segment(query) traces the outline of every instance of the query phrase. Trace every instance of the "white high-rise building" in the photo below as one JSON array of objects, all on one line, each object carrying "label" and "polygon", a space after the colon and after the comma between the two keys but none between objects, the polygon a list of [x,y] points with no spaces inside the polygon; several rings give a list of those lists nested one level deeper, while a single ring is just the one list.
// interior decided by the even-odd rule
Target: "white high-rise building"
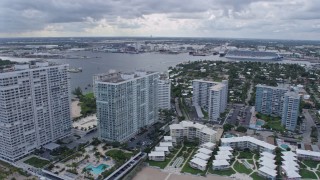
[{"label": "white high-rise building", "polygon": [[226,80],[221,81],[223,82],[215,82],[199,80],[193,80],[193,104],[197,110],[199,106],[204,109],[208,111],[209,120],[214,121],[215,121],[220,117],[220,113],[223,113],[225,110],[227,105],[228,85],[228,81]]},{"label": "white high-rise building", "polygon": [[227,93],[225,92],[226,90],[227,89],[225,84],[221,83],[211,87],[209,93],[209,109],[208,107],[209,120],[214,121],[215,121],[220,117],[220,113],[223,113],[225,110],[227,103],[226,95]]},{"label": "white high-rise building", "polygon": [[284,98],[282,111],[282,117],[281,122],[282,120],[282,125],[285,126],[286,129],[293,131],[295,130],[297,124],[297,120],[299,115],[300,95],[298,93],[294,92],[288,92],[284,94]]},{"label": "white high-rise building", "polygon": [[277,115],[281,117],[282,125],[288,130],[294,131],[297,124],[297,120],[299,113],[300,96],[297,91],[291,91],[288,85],[284,85],[276,87],[270,86],[260,85],[260,84],[256,86],[256,94],[255,107],[256,111],[264,114],[271,115]]},{"label": "white high-rise building", "polygon": [[159,109],[171,109],[171,105],[170,101],[171,95],[171,82],[165,74],[161,74],[158,83],[158,103]]},{"label": "white high-rise building", "polygon": [[43,61],[36,61],[29,64],[16,64],[13,69],[7,70],[0,72],[0,157],[9,161],[15,161],[20,159],[34,150],[34,149],[71,134],[71,132],[70,99],[70,90],[69,75],[67,71],[69,65],[53,65]]},{"label": "white high-rise building", "polygon": [[282,115],[283,101],[284,94],[289,90],[288,87],[282,86],[275,87],[258,84],[257,86],[256,84],[256,94],[255,105],[256,111],[265,114],[270,115],[272,114],[280,116]]},{"label": "white high-rise building", "polygon": [[129,139],[137,133],[141,127],[143,127],[154,124],[158,119],[158,87],[159,73],[155,72],[136,71],[135,73],[126,73],[116,72],[105,74],[96,75],[94,78],[94,90],[96,98],[97,106],[98,129],[100,138],[110,141],[116,141],[123,142]]}]

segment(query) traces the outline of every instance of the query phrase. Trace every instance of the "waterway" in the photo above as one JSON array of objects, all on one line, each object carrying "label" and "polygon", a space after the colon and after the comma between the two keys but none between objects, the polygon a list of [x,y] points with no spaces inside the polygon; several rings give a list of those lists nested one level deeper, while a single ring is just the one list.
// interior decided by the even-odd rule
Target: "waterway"
[{"label": "waterway", "polygon": [[[70,73],[71,83],[71,90],[77,87],[81,87],[84,92],[92,91],[92,87],[93,75],[96,74],[108,72],[110,70],[117,70],[125,72],[129,72],[137,70],[142,70],[157,71],[162,72],[167,71],[169,66],[174,66],[182,62],[191,61],[203,60],[222,61],[232,61],[222,57],[217,56],[219,55],[203,56],[191,56],[186,53],[171,55],[172,54],[151,53],[133,54],[113,53],[109,53],[86,51],[77,51],[75,52],[66,52],[66,54],[72,57],[77,57],[79,58],[68,59],[47,59],[50,61],[55,62],[59,64],[69,64],[70,67],[78,68],[81,67],[83,71],[79,73]],[[285,60],[276,62],[283,63],[294,63],[310,65],[310,63],[306,61],[296,61]],[[0,57],[2,59],[7,59],[20,62],[32,60],[33,59],[21,58],[16,58]],[[85,58],[80,58],[81,57],[87,57]]]}]

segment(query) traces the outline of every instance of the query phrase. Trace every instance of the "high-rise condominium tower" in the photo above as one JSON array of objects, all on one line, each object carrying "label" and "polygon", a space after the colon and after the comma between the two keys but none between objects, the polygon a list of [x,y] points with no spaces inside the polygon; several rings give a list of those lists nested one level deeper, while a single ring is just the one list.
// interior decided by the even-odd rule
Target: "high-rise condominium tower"
[{"label": "high-rise condominium tower", "polygon": [[53,65],[43,61],[37,61],[26,64],[17,64],[12,68],[0,71],[0,157],[9,161],[16,161],[34,150],[34,149],[71,134],[70,99],[70,90],[69,75],[67,71],[69,65]]},{"label": "high-rise condominium tower", "polygon": [[171,81],[169,80],[167,75],[163,74],[161,74],[158,83],[158,99],[159,109],[171,109],[171,105],[170,101],[171,95]]},{"label": "high-rise condominium tower", "polygon": [[133,73],[126,73],[116,72],[105,74],[96,75],[94,78],[94,90],[96,98],[97,106],[98,127],[100,138],[111,141],[116,141],[123,142],[127,140],[137,133],[140,128],[153,124],[158,120],[158,87],[159,73],[155,72],[137,71]]},{"label": "high-rise condominium tower", "polygon": [[284,94],[283,110],[282,117],[281,122],[282,120],[282,125],[285,126],[286,129],[293,131],[295,130],[297,124],[297,120],[299,115],[300,95],[298,93],[294,92],[288,92]]},{"label": "high-rise condominium tower", "polygon": [[264,114],[280,116],[281,118],[282,125],[288,130],[294,131],[296,127],[299,114],[300,95],[296,92],[291,90],[288,86],[286,87],[279,86],[277,87],[262,85],[256,85],[256,94],[255,107],[256,111]]},{"label": "high-rise condominium tower", "polygon": [[208,111],[209,120],[211,121],[215,121],[220,117],[220,113],[224,112],[226,108],[227,104],[228,86],[228,81],[226,80],[221,81],[223,82],[217,82],[198,80],[193,80],[193,96],[192,98],[193,104],[197,109],[197,105],[198,106]]}]

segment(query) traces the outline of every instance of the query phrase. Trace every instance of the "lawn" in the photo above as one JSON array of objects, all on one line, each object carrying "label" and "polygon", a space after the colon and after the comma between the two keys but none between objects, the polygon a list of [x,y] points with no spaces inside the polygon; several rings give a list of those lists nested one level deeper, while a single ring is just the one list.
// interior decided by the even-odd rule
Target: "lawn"
[{"label": "lawn", "polygon": [[302,162],[306,165],[311,168],[316,168],[319,163],[317,161],[307,160],[303,160]]},{"label": "lawn", "polygon": [[109,156],[115,159],[130,159],[130,158],[133,154],[130,152],[125,152],[121,150],[115,149],[113,149],[108,151],[104,154],[107,156]]},{"label": "lawn", "polygon": [[284,132],[285,130],[285,129],[281,124],[281,118],[279,117],[274,117],[266,115],[259,113],[257,114],[257,118],[264,120],[267,123],[262,127],[269,129],[275,130],[280,132]]},{"label": "lawn", "polygon": [[305,165],[300,162],[298,162],[298,163],[301,169],[302,168],[307,168]]},{"label": "lawn", "polygon": [[149,163],[150,166],[154,166],[158,167],[162,169],[164,169],[170,161],[171,159],[166,158],[165,161],[156,161],[148,160],[145,162]]},{"label": "lawn", "polygon": [[268,121],[266,122],[266,126],[270,127],[270,129],[280,132],[284,132],[285,130],[285,128],[281,125],[281,121],[275,120],[273,121]]},{"label": "lawn", "polygon": [[183,167],[181,171],[181,172],[186,173],[196,174],[194,175],[201,174],[199,175],[204,176],[206,172],[207,171],[203,171],[196,169],[192,168],[189,164],[190,159],[195,155],[196,151],[194,151],[185,162],[187,162]]},{"label": "lawn", "polygon": [[251,174],[250,178],[251,176],[253,179],[254,180],[259,180],[266,179],[264,177],[260,176],[259,175],[257,172],[253,172],[255,173]]},{"label": "lawn", "polygon": [[37,168],[42,168],[46,165],[50,163],[50,161],[37,158],[38,157],[34,157],[30,158],[24,161],[24,163],[25,163]]},{"label": "lawn", "polygon": [[255,154],[249,151],[243,151],[239,153],[241,154],[238,156],[238,159],[252,159],[253,158],[253,154]]},{"label": "lawn", "polygon": [[248,162],[248,163],[254,166],[254,164],[253,160],[250,159],[246,161]]},{"label": "lawn", "polygon": [[309,179],[317,179],[316,175],[312,172],[306,169],[300,169],[299,175],[300,174],[302,178]]},{"label": "lawn", "polygon": [[206,172],[207,171],[203,171],[196,169],[192,168],[189,164],[190,163],[186,163],[184,167],[182,168],[181,172],[185,173],[189,173],[191,174],[204,176]]},{"label": "lawn", "polygon": [[231,176],[231,175],[236,173],[233,169],[229,168],[231,169],[221,170],[213,170],[211,167],[209,170],[209,173],[218,175],[223,176]]},{"label": "lawn", "polygon": [[236,171],[240,173],[249,174],[253,171],[250,169],[248,169],[242,164],[237,161],[234,165],[235,166],[233,166]]}]

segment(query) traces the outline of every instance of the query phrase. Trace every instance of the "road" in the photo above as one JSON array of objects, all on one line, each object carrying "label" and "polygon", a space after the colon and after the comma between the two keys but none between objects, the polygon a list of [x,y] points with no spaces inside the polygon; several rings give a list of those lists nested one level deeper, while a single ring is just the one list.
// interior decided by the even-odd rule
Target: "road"
[{"label": "road", "polygon": [[180,117],[183,116],[179,106],[179,98],[175,98],[175,105],[176,111],[179,117],[180,115]]},{"label": "road", "polygon": [[250,87],[248,93],[247,92],[247,97],[245,101],[245,104],[247,104],[247,106],[251,98],[251,94],[253,90],[253,85],[254,84],[250,83]]},{"label": "road", "polygon": [[312,118],[308,110],[307,109],[303,109],[303,113],[305,117],[305,122],[306,128],[304,133],[303,134],[303,140],[301,140],[305,143],[311,143],[311,136],[310,138],[311,131],[311,127],[314,126],[315,126],[314,120]]}]

